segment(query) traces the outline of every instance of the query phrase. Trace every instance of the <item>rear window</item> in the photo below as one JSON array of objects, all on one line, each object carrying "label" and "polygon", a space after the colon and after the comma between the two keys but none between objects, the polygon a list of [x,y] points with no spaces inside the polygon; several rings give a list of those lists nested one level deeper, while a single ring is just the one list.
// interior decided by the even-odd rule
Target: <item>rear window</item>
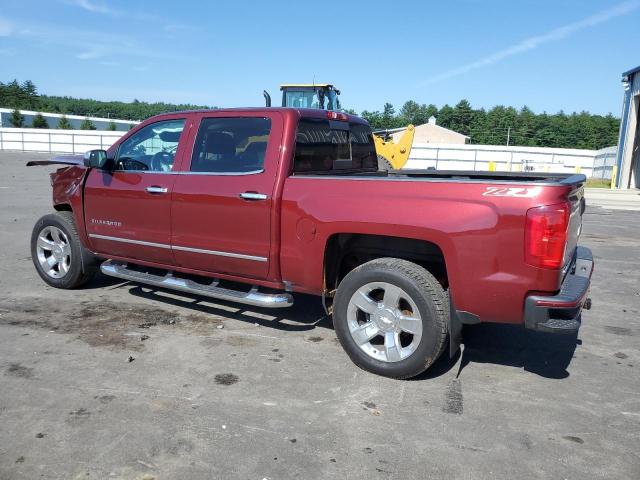
[{"label": "rear window", "polygon": [[342,173],[368,171],[377,171],[377,157],[374,142],[370,128],[366,125],[321,119],[300,119],[296,135],[296,147],[294,161],[294,173]]},{"label": "rear window", "polygon": [[217,174],[246,173],[257,173],[263,170],[265,157],[271,126],[270,118],[248,117],[212,117],[202,119],[194,146],[191,163],[191,171],[196,172]]}]

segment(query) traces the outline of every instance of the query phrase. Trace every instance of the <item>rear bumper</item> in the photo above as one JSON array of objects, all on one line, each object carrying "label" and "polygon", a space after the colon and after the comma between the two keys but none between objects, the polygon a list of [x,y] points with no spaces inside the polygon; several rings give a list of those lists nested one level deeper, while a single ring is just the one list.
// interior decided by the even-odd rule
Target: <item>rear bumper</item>
[{"label": "rear bumper", "polygon": [[583,308],[589,309],[591,303],[588,295],[593,267],[593,257],[590,249],[578,246],[576,250],[576,257],[574,265],[566,276],[558,293],[552,296],[534,295],[528,296],[525,301],[525,328],[554,333],[565,333],[569,334],[577,332],[581,323],[581,313]]}]

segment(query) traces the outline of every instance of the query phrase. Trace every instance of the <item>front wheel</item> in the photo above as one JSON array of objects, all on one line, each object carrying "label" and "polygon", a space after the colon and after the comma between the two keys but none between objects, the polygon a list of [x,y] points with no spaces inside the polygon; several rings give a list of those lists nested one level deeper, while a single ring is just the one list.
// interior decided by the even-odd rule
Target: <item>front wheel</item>
[{"label": "front wheel", "polygon": [[97,264],[91,253],[84,248],[79,239],[72,214],[65,211],[43,216],[36,223],[32,232],[31,241],[31,254],[34,265],[41,278],[49,285],[57,288],[66,289],[76,288],[86,283],[93,278],[97,270]]},{"label": "front wheel", "polygon": [[449,316],[449,307],[446,295],[442,287],[426,269],[406,260],[391,258],[380,258],[361,265],[347,274],[340,284],[335,297],[333,317],[334,328],[342,346],[355,364],[364,369],[377,374],[398,379],[409,378],[421,373],[431,366],[444,350]]}]

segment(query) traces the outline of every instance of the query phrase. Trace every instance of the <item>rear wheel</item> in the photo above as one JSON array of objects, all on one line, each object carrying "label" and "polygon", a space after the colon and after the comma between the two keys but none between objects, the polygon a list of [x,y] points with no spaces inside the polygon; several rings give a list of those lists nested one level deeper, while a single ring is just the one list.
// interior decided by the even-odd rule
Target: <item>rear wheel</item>
[{"label": "rear wheel", "polygon": [[93,278],[97,270],[97,262],[91,253],[84,248],[79,239],[71,212],[58,212],[41,217],[34,227],[31,238],[31,253],[33,262],[40,277],[51,286],[63,289],[70,289],[78,287],[86,283]]},{"label": "rear wheel", "polygon": [[374,373],[394,378],[408,378],[419,374],[431,366],[444,350],[449,314],[448,304],[444,290],[434,277],[425,269],[409,261],[392,258],[380,258],[364,264],[351,271],[340,283],[334,303],[333,323],[338,337],[343,347],[357,366]]}]

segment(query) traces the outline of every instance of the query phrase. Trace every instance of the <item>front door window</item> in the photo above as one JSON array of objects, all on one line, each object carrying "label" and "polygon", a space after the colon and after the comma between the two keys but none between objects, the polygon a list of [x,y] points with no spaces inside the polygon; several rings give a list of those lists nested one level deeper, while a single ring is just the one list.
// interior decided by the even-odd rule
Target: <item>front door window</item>
[{"label": "front door window", "polygon": [[185,123],[185,119],[177,119],[158,122],[144,127],[122,143],[118,151],[115,161],[115,170],[136,171],[169,172],[173,166],[178,145]]}]

